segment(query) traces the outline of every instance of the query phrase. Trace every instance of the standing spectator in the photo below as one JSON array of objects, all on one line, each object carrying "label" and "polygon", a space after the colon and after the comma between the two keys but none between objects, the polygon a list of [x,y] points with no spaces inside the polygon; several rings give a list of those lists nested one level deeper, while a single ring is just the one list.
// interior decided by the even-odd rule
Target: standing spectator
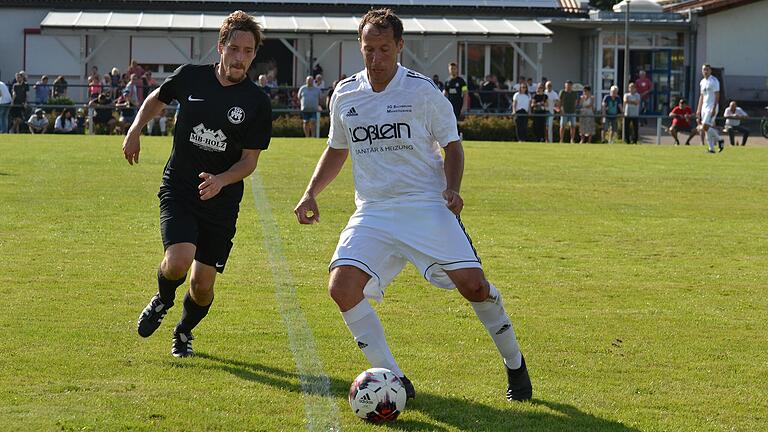
[{"label": "standing spectator", "polygon": [[268,86],[267,81],[267,76],[263,74],[262,74],[260,75],[259,75],[257,84],[261,89],[263,91],[270,97],[270,101],[272,98],[271,87]]},{"label": "standing spectator", "polygon": [[112,135],[116,125],[116,121],[113,115],[114,107],[107,93],[101,93],[98,98],[89,102],[89,109],[93,109],[95,113],[92,119],[94,126],[100,125],[104,127],[108,135]]},{"label": "standing spectator", "polygon": [[20,126],[26,117],[27,101],[27,96],[29,87],[26,81],[26,78],[22,71],[16,74],[15,81],[11,89],[12,101],[12,107],[10,111],[11,132],[18,134],[20,131]]},{"label": "standing spectator", "polygon": [[625,93],[623,102],[624,104],[624,121],[623,125],[625,142],[629,144],[634,144],[638,143],[638,118],[640,111],[641,96],[639,94],[634,83],[629,83],[629,92]]},{"label": "standing spectator", "polygon": [[326,84],[322,75],[323,74],[316,74],[314,79],[314,83],[315,87],[316,87],[322,91],[322,90],[326,88]]},{"label": "standing spectator", "polygon": [[[312,71],[312,75],[314,76],[321,75],[323,74],[323,70],[322,66],[318,63],[316,63],[313,68]],[[325,87],[322,87],[318,86],[318,87],[323,88]]]},{"label": "standing spectator", "polygon": [[537,83],[534,83],[532,79],[532,78],[528,77],[526,82],[528,89],[533,89],[537,88]]},{"label": "standing spectator", "polygon": [[694,114],[684,98],[680,98],[678,104],[670,112],[669,117],[672,118],[672,124],[669,129],[669,131],[675,141],[675,145],[680,145],[678,137],[678,131],[688,132],[689,136],[684,145],[690,145],[690,141],[697,133],[690,122]]},{"label": "standing spectator", "polygon": [[434,74],[432,78],[432,79],[434,83],[441,92],[444,91],[445,87],[444,83],[441,81],[438,74]]},{"label": "standing spectator", "polygon": [[120,115],[118,120],[118,124],[121,130],[121,133],[126,133],[136,117],[136,106],[132,103],[126,90],[124,90],[122,95],[117,99],[115,106],[119,111]]},{"label": "standing spectator", "polygon": [[64,77],[64,76],[59,75],[53,83],[53,97],[55,98],[66,97],[67,95],[68,83]]},{"label": "standing spectator", "polygon": [[47,75],[43,75],[40,80],[35,83],[34,87],[36,98],[36,102],[42,105],[47,104],[50,96],[51,89],[48,83],[49,79]]},{"label": "standing spectator", "polygon": [[547,128],[547,142],[553,142],[553,137],[554,115],[556,111],[559,112],[560,106],[559,94],[553,90],[553,85],[552,81],[546,81],[545,88],[545,93],[547,96],[547,100],[548,104],[547,107],[549,114],[546,120],[547,120],[546,126]]},{"label": "standing spectator", "polygon": [[270,88],[275,89],[279,87],[277,79],[277,70],[276,68],[269,71],[268,70],[267,77],[267,84]]},{"label": "standing spectator", "polygon": [[570,126],[570,142],[575,144],[576,128],[576,114],[578,98],[578,94],[573,89],[573,82],[569,79],[565,84],[564,90],[560,91],[558,98],[559,100],[561,117],[560,126],[560,143],[564,143],[565,129],[566,124]]},{"label": "standing spectator", "polygon": [[54,133],[61,134],[72,134],[76,133],[76,125],[75,121],[72,116],[72,112],[68,109],[64,109],[60,115],[56,118],[54,126]]},{"label": "standing spectator", "polygon": [[[646,114],[650,105],[650,97],[653,87],[652,81],[646,76],[646,72],[643,70],[638,71],[638,77],[635,81],[636,88],[641,98],[640,112],[641,116]],[[647,124],[647,119],[642,119],[643,125]]]},{"label": "standing spectator", "polygon": [[4,134],[8,132],[8,117],[11,101],[12,103],[12,97],[10,92],[7,86],[4,82],[0,81],[0,134]]},{"label": "standing spectator", "polygon": [[27,125],[31,134],[41,134],[46,133],[49,123],[49,119],[45,116],[45,112],[42,108],[37,108],[34,113],[27,121]]},{"label": "standing spectator", "polygon": [[458,76],[458,66],[454,61],[448,64],[449,80],[445,83],[443,92],[453,107],[453,111],[456,118],[457,122],[462,120],[467,110],[469,101],[468,94],[468,86],[462,77]]},{"label": "standing spectator", "polygon": [[113,100],[117,97],[121,82],[121,74],[117,68],[113,67],[110,74],[111,86],[112,93],[110,96]]},{"label": "standing spectator", "polygon": [[512,112],[514,113],[515,117],[517,141],[527,141],[528,133],[527,122],[528,124],[528,115],[531,104],[531,98],[528,92],[527,84],[521,83],[519,91],[513,95],[512,108]]},{"label": "standing spectator", "polygon": [[583,93],[580,98],[580,106],[579,110],[580,114],[580,143],[591,143],[592,137],[595,133],[595,117],[594,119],[595,110],[594,97],[591,93],[591,87],[587,85],[583,87]]},{"label": "standing spectator", "polygon": [[139,65],[137,61],[134,58],[131,62],[129,67],[127,71],[127,75],[130,77],[132,75],[136,75],[138,80],[139,79],[145,74],[145,71],[143,67]]},{"label": "standing spectator", "polygon": [[709,146],[708,153],[715,153],[715,144],[719,145],[719,151],[722,152],[724,148],[724,143],[717,131],[715,121],[718,110],[718,106],[720,95],[720,84],[718,79],[711,74],[711,65],[705,63],[702,67],[702,73],[703,77],[700,83],[700,95],[697,107],[696,115],[700,122],[700,127],[702,135],[702,139],[706,138]]},{"label": "standing spectator", "polygon": [[743,134],[742,142],[741,146],[745,146],[749,135],[749,131],[741,125],[741,121],[748,118],[747,113],[741,108],[737,106],[736,101],[731,101],[729,105],[725,110],[723,115],[726,120],[725,127],[729,136],[731,146],[735,146],[735,132],[739,132]]},{"label": "standing spectator", "polygon": [[103,76],[102,89],[102,93],[108,93],[111,98],[112,92],[112,79],[110,74],[106,74]]},{"label": "standing spectator", "polygon": [[126,89],[128,93],[126,96],[131,102],[133,106],[140,106],[142,101],[142,97],[143,84],[139,78],[136,74],[132,74],[128,83],[125,88],[124,93]]},{"label": "standing spectator", "polygon": [[519,91],[521,85],[523,84],[527,84],[526,80],[524,76],[520,76],[517,82],[512,88],[515,92]]},{"label": "standing spectator", "polygon": [[548,96],[545,91],[545,84],[540,82],[536,89],[536,93],[532,98],[531,104],[533,116],[533,125],[535,140],[537,142],[542,142],[546,141],[546,123],[549,117],[549,113],[548,109],[549,105],[548,100]]},{"label": "standing spectator", "polygon": [[305,137],[314,137],[317,114],[319,110],[321,92],[319,88],[314,86],[314,80],[312,76],[307,76],[305,85],[299,88],[297,96],[298,96],[300,103],[300,108],[302,113],[303,127]]},{"label": "standing spectator", "polygon": [[611,86],[609,95],[605,96],[602,102],[603,130],[603,141],[613,144],[614,140],[614,133],[618,132],[617,118],[623,113],[622,99],[618,96],[619,90],[616,85]]}]

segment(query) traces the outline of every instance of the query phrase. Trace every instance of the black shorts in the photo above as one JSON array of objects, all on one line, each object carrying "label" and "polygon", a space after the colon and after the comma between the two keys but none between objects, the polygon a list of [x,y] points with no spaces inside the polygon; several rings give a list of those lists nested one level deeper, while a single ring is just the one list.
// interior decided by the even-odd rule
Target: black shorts
[{"label": "black shorts", "polygon": [[182,199],[177,199],[169,192],[162,191],[157,195],[160,199],[160,227],[163,244],[165,249],[174,244],[181,243],[191,243],[196,245],[195,260],[215,268],[218,273],[223,273],[230,252],[233,245],[232,240],[235,234],[238,206],[234,207],[231,211],[211,212],[196,206]]}]

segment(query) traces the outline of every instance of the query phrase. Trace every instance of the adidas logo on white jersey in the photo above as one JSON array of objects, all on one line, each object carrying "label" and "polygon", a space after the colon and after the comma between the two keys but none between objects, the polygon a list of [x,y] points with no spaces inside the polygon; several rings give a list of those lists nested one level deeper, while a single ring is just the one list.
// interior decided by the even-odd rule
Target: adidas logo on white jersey
[{"label": "adidas logo on white jersey", "polygon": [[358,116],[358,114],[353,106],[346,114],[347,117],[354,116]]}]

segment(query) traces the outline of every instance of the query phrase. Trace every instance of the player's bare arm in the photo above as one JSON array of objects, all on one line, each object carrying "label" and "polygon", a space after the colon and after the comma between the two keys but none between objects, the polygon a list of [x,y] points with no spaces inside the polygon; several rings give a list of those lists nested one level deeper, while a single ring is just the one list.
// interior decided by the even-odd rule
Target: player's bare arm
[{"label": "player's bare arm", "polygon": [[140,140],[141,132],[144,127],[149,121],[157,116],[166,108],[166,104],[158,100],[159,88],[153,91],[146,99],[140,108],[136,117],[124,139],[123,148],[124,156],[130,165],[139,162],[140,144]]},{"label": "player's bare arm", "polygon": [[203,180],[198,187],[201,200],[207,200],[213,198],[220,192],[222,188],[240,181],[251,174],[255,170],[261,149],[242,149],[241,159],[225,172],[218,174],[213,174],[205,172],[200,173],[199,176]]},{"label": "player's bare arm", "polygon": [[320,215],[318,206],[316,200],[316,196],[329,184],[334,180],[341,170],[349,153],[348,149],[336,149],[328,147],[320,158],[304,194],[295,208],[294,212],[300,224],[312,224],[320,221]]},{"label": "player's bare arm", "polygon": [[463,175],[464,165],[464,156],[463,147],[461,141],[453,141],[444,147],[444,169],[447,185],[446,189],[443,193],[443,197],[446,201],[446,205],[454,214],[459,215],[463,208],[464,203],[460,195],[460,189]]}]

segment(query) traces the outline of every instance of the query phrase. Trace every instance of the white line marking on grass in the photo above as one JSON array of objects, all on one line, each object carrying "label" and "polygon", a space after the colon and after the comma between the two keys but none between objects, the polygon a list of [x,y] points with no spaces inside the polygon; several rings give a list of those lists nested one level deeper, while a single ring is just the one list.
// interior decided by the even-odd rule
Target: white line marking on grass
[{"label": "white line marking on grass", "polygon": [[296,288],[284,252],[277,225],[272,215],[272,210],[266,195],[259,172],[255,171],[250,177],[256,210],[260,215],[265,247],[271,264],[271,269],[276,290],[275,294],[281,316],[287,329],[289,347],[294,357],[305,402],[305,412],[307,419],[307,429],[311,431],[341,431],[336,403],[330,391],[330,380],[324,371],[323,364],[318,354],[314,338],[302,311],[296,293]]}]

